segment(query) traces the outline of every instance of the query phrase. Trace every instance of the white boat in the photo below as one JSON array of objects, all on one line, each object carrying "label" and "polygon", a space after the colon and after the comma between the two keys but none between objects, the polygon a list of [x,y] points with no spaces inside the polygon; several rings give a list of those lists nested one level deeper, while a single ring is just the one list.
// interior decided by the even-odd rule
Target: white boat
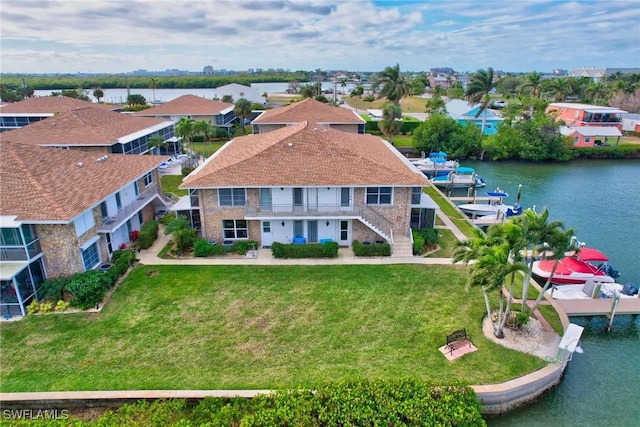
[{"label": "white boat", "polygon": [[499,188],[494,191],[486,193],[491,198],[489,203],[473,203],[458,205],[457,207],[463,212],[475,218],[482,217],[490,218],[491,217],[498,219],[519,215],[522,213],[522,208],[520,204],[509,205],[503,204],[503,199],[509,196],[506,192],[502,192]]},{"label": "white boat", "polygon": [[455,171],[443,176],[436,176],[431,179],[432,184],[438,187],[445,188],[459,188],[480,187],[484,187],[486,184],[484,180],[476,174],[474,168],[464,167],[457,167]]},{"label": "white boat", "polygon": [[455,160],[448,160],[445,152],[440,151],[430,153],[428,158],[426,159],[423,151],[421,159],[412,161],[415,166],[427,176],[442,176],[447,175],[451,172],[455,171],[459,166],[459,163]]},{"label": "white boat", "polygon": [[634,285],[629,284],[625,285],[614,283],[603,283],[590,280],[583,284],[570,285],[554,286],[546,291],[553,299],[564,300],[604,299],[613,298],[618,295],[622,298],[638,298],[638,288]]}]

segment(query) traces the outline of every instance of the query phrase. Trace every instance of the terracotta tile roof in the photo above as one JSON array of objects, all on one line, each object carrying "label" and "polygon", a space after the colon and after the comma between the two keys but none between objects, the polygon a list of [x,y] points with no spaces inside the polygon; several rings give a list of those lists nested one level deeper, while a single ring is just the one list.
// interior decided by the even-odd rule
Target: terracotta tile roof
[{"label": "terracotta tile roof", "polygon": [[211,100],[193,95],[184,95],[166,103],[135,113],[136,116],[173,116],[204,115],[217,115],[222,111],[234,105],[234,104]]},{"label": "terracotta tile roof", "polygon": [[7,116],[18,114],[51,115],[57,113],[70,111],[82,108],[92,107],[99,108],[103,110],[113,110],[120,107],[108,104],[96,104],[74,98],[58,96],[45,96],[41,97],[28,98],[22,101],[7,104],[0,109],[0,115]]},{"label": "terracotta tile roof", "polygon": [[297,125],[284,127],[268,133],[243,136],[229,142],[202,166],[187,177],[180,187],[184,188],[286,186],[351,186],[355,185],[428,186],[428,179],[386,142],[376,136],[343,132],[320,125],[303,122]]},{"label": "terracotta tile roof", "polygon": [[0,142],[8,141],[28,144],[43,145],[110,145],[117,143],[119,139],[155,126],[160,128],[163,122],[168,126],[173,123],[162,119],[147,117],[136,117],[93,107],[65,112],[18,129],[0,133]]},{"label": "terracotta tile roof", "polygon": [[365,123],[365,120],[360,117],[353,111],[340,107],[336,107],[311,99],[305,99],[305,100],[291,104],[287,106],[273,109],[266,111],[252,122],[254,124],[290,124],[305,121],[336,124],[350,123],[355,124]]},{"label": "terracotta tile roof", "polygon": [[[113,154],[100,163],[95,160],[99,157],[94,154],[78,150],[68,150],[11,143],[1,143],[0,151],[0,215],[16,215],[18,220],[47,222],[68,221],[95,205],[111,194],[157,167],[162,161],[166,160],[166,156],[136,156]],[[82,168],[77,164],[82,162]]]}]

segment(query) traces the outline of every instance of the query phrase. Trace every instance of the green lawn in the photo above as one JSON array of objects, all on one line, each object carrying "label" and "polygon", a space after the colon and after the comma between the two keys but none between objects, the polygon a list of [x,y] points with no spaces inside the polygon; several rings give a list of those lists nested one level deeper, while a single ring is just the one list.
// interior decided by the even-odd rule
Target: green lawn
[{"label": "green lawn", "polygon": [[188,195],[188,190],[182,190],[177,187],[182,183],[183,175],[161,175],[161,183],[163,191],[172,193],[179,197]]},{"label": "green lawn", "polygon": [[451,219],[454,223],[466,236],[470,238],[474,237],[474,232],[475,226],[468,222],[466,218],[462,216],[448,200],[434,187],[430,186],[431,187],[425,187],[424,192],[428,194],[440,208],[443,213]]},{"label": "green lawn", "polygon": [[[480,324],[484,311],[484,303],[478,288],[465,293],[464,269],[445,266],[402,265],[351,266],[142,266],[133,270],[100,313],[30,316],[19,322],[3,324],[1,337],[2,363],[0,370],[0,388],[2,392],[24,391],[134,389],[240,389],[287,388],[311,385],[319,381],[353,378],[393,378],[403,376],[438,379],[460,378],[473,384],[502,382],[541,368],[546,363],[538,358],[501,347],[484,338]],[[439,353],[438,347],[445,343],[445,334],[465,327],[479,350],[451,363]]]},{"label": "green lawn", "polygon": [[458,241],[451,231],[448,229],[438,229],[438,242],[440,249],[426,256],[429,258],[451,258],[454,250],[456,242]]}]

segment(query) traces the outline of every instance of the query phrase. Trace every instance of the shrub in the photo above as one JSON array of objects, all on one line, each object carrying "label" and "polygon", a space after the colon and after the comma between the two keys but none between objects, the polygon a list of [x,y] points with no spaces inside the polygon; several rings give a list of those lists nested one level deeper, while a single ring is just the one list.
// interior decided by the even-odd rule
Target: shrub
[{"label": "shrub", "polygon": [[391,248],[390,244],[386,243],[382,243],[370,244],[367,245],[363,244],[357,240],[354,240],[353,245],[353,251],[355,256],[391,256]]},{"label": "shrub", "polygon": [[45,280],[41,285],[39,293],[40,297],[45,300],[57,301],[58,300],[63,299],[63,293],[67,284],[71,281],[71,277],[60,277],[56,278],[50,278]]},{"label": "shrub", "polygon": [[27,314],[31,315],[39,312],[40,305],[38,301],[35,299],[33,299],[31,303],[27,306]]},{"label": "shrub", "polygon": [[189,175],[195,168],[196,167],[193,167],[183,166],[181,170],[182,175],[185,176]]},{"label": "shrub", "polygon": [[[337,243],[332,242],[323,244],[313,243],[299,245],[295,244],[285,244],[274,242],[271,247],[272,254],[274,258],[312,258],[333,257],[337,257],[338,250],[337,249]],[[328,245],[326,251],[324,245]],[[335,246],[330,244],[335,243]]]},{"label": "shrub", "polygon": [[412,230],[413,238],[414,241],[413,252],[415,255],[422,254],[425,250],[433,248],[438,242],[438,231],[433,228],[428,228],[426,229],[422,229]]},{"label": "shrub", "polygon": [[516,311],[512,311],[507,315],[509,316],[507,320],[507,326],[513,329],[520,329],[528,323],[530,319],[528,314],[522,312]]},{"label": "shrub", "polygon": [[424,250],[425,244],[424,238],[419,234],[414,231],[412,231],[413,235],[413,253],[414,255],[418,255],[422,254]]},{"label": "shrub", "polygon": [[161,222],[163,225],[167,225],[168,224],[176,218],[176,216],[177,216],[175,211],[172,211],[162,217]]},{"label": "shrub", "polygon": [[69,303],[62,300],[58,300],[54,308],[54,311],[58,311],[58,312],[62,311],[66,311],[69,307],[70,304]]},{"label": "shrub", "polygon": [[143,224],[140,228],[137,239],[137,243],[141,249],[147,249],[152,246],[157,237],[159,227],[157,221],[153,220]]},{"label": "shrub", "polygon": [[247,241],[236,241],[233,246],[232,248],[232,252],[242,255],[245,255],[249,249],[258,248],[258,241],[249,240]]},{"label": "shrub", "polygon": [[197,232],[195,228],[188,228],[175,230],[172,234],[176,250],[180,253],[185,253],[190,251],[194,244],[197,238]]},{"label": "shrub", "polygon": [[66,289],[73,297],[71,304],[82,309],[90,308],[100,302],[113,282],[110,276],[100,271],[88,271],[83,273],[79,273],[73,276],[71,282],[67,285]]},{"label": "shrub", "polygon": [[131,249],[125,250],[118,250],[114,251],[112,255],[111,262],[115,264],[122,260],[128,264],[128,266],[134,264],[136,260],[136,256],[135,251]]},{"label": "shrub", "polygon": [[204,239],[197,239],[194,245],[194,256],[199,257],[206,257],[216,254],[216,248],[220,245],[213,245],[209,243]]}]

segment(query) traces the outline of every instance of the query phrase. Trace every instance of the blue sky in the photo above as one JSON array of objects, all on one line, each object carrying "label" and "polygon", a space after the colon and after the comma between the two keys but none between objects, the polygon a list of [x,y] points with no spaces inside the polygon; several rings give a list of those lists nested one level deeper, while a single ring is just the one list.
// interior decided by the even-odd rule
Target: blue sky
[{"label": "blue sky", "polygon": [[175,68],[198,71],[208,64],[217,69],[280,68],[296,70],[331,69],[376,71],[399,62],[402,70],[426,70],[433,67],[451,67],[458,71],[471,71],[488,67],[506,71],[549,71],[555,68],[602,67],[640,67],[640,0],[590,1],[542,1],[508,0],[458,1],[271,0],[198,1],[192,0],[3,0],[0,6],[0,71],[5,72],[125,72],[139,69],[160,70]]}]

